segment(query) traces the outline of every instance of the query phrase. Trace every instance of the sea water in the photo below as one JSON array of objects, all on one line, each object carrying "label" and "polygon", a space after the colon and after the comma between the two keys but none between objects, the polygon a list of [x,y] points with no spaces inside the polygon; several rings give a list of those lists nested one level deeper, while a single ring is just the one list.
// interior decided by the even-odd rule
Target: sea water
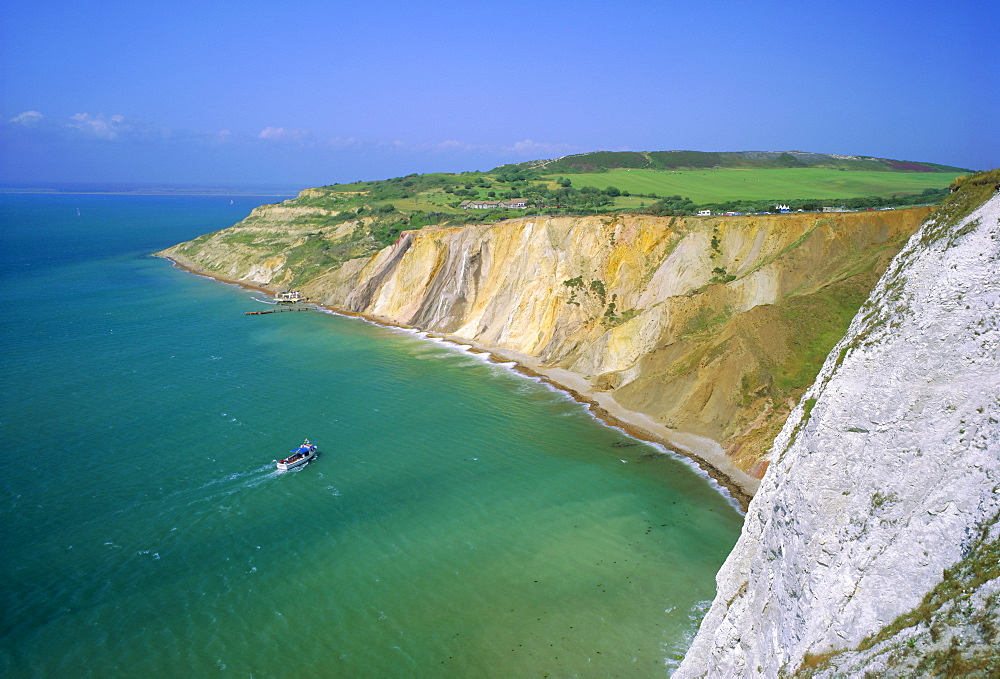
[{"label": "sea water", "polygon": [[[0,415],[0,675],[7,677],[615,677],[663,676],[678,662],[714,592],[714,575],[737,538],[741,517],[716,487],[684,462],[599,423],[566,395],[471,353],[415,334],[321,312],[245,316],[244,312],[269,308],[261,294],[180,271],[148,253],[236,222],[266,197],[3,194],[0,198],[0,371],[3,399]],[[272,463],[306,438],[319,445],[320,458],[298,471],[278,473]]]}]

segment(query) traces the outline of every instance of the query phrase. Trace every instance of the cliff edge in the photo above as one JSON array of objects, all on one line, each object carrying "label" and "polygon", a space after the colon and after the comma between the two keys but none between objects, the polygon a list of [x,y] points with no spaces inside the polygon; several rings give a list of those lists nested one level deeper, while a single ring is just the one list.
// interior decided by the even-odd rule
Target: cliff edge
[{"label": "cliff edge", "polygon": [[750,507],[741,538],[717,577],[717,596],[676,676],[904,676],[925,675],[998,676],[1000,662],[1000,310],[1000,170],[969,180],[909,241],[889,267],[773,443],[772,462]]}]

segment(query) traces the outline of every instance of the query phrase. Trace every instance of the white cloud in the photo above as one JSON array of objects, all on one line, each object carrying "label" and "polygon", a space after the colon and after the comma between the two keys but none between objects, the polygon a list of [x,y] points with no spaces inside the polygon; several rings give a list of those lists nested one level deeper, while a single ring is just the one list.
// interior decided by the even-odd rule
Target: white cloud
[{"label": "white cloud", "polygon": [[36,110],[25,110],[12,118],[0,120],[0,133],[10,133],[24,138],[86,141],[90,144],[142,145],[167,143],[176,148],[193,146],[257,148],[260,152],[284,149],[281,153],[307,150],[337,158],[344,154],[366,158],[365,151],[377,152],[384,164],[394,157],[426,156],[431,165],[443,163],[461,164],[464,157],[468,163],[517,162],[534,158],[558,157],[581,150],[569,144],[541,142],[526,138],[509,144],[487,143],[450,138],[434,142],[391,138],[382,139],[359,137],[348,135],[319,137],[310,130],[271,125],[256,132],[223,127],[206,130],[174,130],[127,115],[79,112],[67,117],[49,117]]},{"label": "white cloud", "polygon": [[509,146],[501,147],[502,152],[523,156],[560,156],[572,152],[580,150],[571,144],[559,143],[537,142],[530,139],[526,139],[516,142]]},{"label": "white cloud", "polygon": [[25,125],[31,125],[39,122],[44,118],[43,114],[34,110],[30,110],[21,113],[8,121],[10,122]]},{"label": "white cloud", "polygon": [[212,145],[225,145],[244,141],[248,138],[247,135],[241,134],[228,128],[218,130],[200,131],[185,133],[186,137],[192,141]]},{"label": "white cloud", "polygon": [[282,127],[278,127],[268,126],[259,132],[257,137],[261,139],[280,141],[299,141],[310,138],[311,134],[308,130],[298,129],[289,129]]},{"label": "white cloud", "polygon": [[559,143],[537,142],[530,139],[521,140],[512,144],[500,146],[474,143],[452,139],[448,139],[434,144],[410,144],[397,141],[390,145],[398,147],[404,147],[419,151],[428,151],[444,153],[491,154],[499,154],[507,156],[536,158],[541,157],[557,157],[581,150],[571,144]]},{"label": "white cloud", "polygon": [[329,148],[336,150],[361,146],[366,142],[356,137],[352,136],[350,137],[336,137],[328,139],[323,143]]},{"label": "white cloud", "polygon": [[433,148],[438,151],[447,152],[475,152],[481,150],[482,146],[452,139],[450,139],[437,143]]},{"label": "white cloud", "polygon": [[114,114],[107,117],[103,114],[93,115],[89,113],[83,112],[72,115],[66,121],[58,121],[58,126],[69,133],[87,138],[112,141],[137,140],[146,141],[170,137],[172,133],[168,128],[150,124],[140,118],[133,118],[120,114]]},{"label": "white cloud", "polygon": [[87,135],[102,139],[118,139],[118,128],[125,119],[119,115],[114,115],[109,118],[102,116],[93,116],[88,113],[77,113],[70,117],[68,126],[77,130]]}]

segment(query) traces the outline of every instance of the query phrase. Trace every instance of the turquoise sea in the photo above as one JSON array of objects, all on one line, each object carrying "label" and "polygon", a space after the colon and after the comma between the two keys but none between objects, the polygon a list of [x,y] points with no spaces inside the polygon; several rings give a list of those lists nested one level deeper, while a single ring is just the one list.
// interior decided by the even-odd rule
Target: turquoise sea
[{"label": "turquoise sea", "polygon": [[[714,486],[686,463],[595,421],[584,407],[545,385],[465,351],[407,332],[321,312],[244,316],[245,311],[264,309],[259,294],[183,272],[147,253],[235,223],[264,197],[87,195],[0,195],[0,443],[0,676],[15,677],[658,677],[675,666],[714,592],[714,575],[737,539],[742,518]],[[322,456],[299,472],[278,473],[271,463],[305,438],[318,443]]]}]

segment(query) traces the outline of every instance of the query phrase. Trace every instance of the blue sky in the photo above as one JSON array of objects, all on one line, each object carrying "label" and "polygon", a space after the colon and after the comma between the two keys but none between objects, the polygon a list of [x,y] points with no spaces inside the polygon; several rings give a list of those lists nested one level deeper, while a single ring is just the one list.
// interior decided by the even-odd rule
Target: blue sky
[{"label": "blue sky", "polygon": [[937,162],[980,169],[1000,166],[999,3],[986,1],[686,2],[585,1],[423,2],[214,1],[155,3],[107,0],[95,3],[9,0],[0,6],[0,183],[13,184],[54,181],[310,186],[423,172],[488,169],[500,164],[595,150],[801,150]]}]

